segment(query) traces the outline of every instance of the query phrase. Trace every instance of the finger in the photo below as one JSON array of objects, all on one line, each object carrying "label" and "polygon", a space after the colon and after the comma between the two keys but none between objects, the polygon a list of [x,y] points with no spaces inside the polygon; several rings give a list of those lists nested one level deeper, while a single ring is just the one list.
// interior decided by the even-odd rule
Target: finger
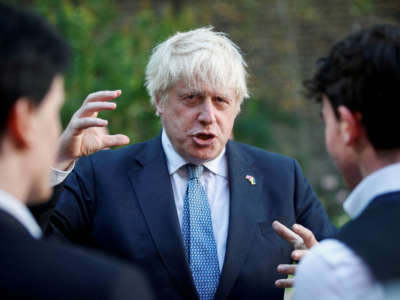
[{"label": "finger", "polygon": [[293,287],[294,283],[294,279],[290,278],[286,279],[280,279],[275,281],[275,286],[279,288],[289,288]]},{"label": "finger", "polygon": [[303,240],[307,248],[310,248],[317,244],[318,244],[318,242],[315,237],[312,231],[303,226],[299,224],[294,224],[292,227],[295,233],[297,233]]},{"label": "finger", "polygon": [[128,136],[121,134],[116,134],[114,135],[107,135],[103,137],[103,144],[104,148],[108,148],[116,146],[122,146],[128,144],[129,144],[130,140]]},{"label": "finger", "polygon": [[96,113],[101,112],[99,111],[114,110],[117,106],[117,104],[113,102],[90,102],[84,104],[79,111],[79,117],[84,117],[91,116]]},{"label": "finger", "polygon": [[276,233],[284,239],[286,240],[293,245],[296,249],[300,249],[305,248],[304,242],[302,238],[297,234],[287,227],[279,222],[280,221],[275,221],[271,224]]},{"label": "finger", "polygon": [[122,94],[122,91],[121,90],[117,90],[109,91],[111,90],[107,90],[105,91],[101,91],[95,92],[90,94],[86,97],[85,102],[100,101],[106,101],[114,99],[118,97]]},{"label": "finger", "polygon": [[310,250],[305,249],[303,250],[294,250],[291,254],[292,259],[296,261],[300,261],[308,252]]},{"label": "finger", "polygon": [[108,125],[108,121],[103,119],[90,117],[84,117],[86,118],[81,118],[75,119],[73,124],[72,125],[74,129],[78,131],[86,129],[92,127],[104,127]]},{"label": "finger", "polygon": [[294,275],[296,270],[297,266],[296,264],[280,264],[279,266],[278,264],[277,271],[280,273],[284,275]]}]

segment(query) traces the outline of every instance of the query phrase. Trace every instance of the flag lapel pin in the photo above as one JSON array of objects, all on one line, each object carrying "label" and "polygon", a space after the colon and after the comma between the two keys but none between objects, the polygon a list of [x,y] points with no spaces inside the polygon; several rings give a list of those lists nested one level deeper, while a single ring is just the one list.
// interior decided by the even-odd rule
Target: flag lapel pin
[{"label": "flag lapel pin", "polygon": [[250,175],[246,175],[246,177],[245,178],[249,181],[251,185],[255,185],[256,183],[255,178],[254,177]]}]

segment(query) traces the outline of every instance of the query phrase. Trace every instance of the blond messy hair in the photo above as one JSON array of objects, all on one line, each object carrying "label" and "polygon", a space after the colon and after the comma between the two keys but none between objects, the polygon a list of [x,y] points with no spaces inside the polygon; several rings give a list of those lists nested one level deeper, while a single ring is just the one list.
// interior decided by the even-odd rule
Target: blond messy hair
[{"label": "blond messy hair", "polygon": [[246,69],[247,65],[242,56],[239,47],[232,42],[224,33],[213,31],[213,27],[209,26],[181,33],[179,32],[158,45],[154,48],[146,69],[146,78],[145,85],[151,98],[150,101],[155,106],[157,96],[160,101],[165,101],[169,89],[180,80],[184,80],[189,84],[194,84],[197,82],[204,83],[211,87],[226,87],[233,88],[237,97],[239,104],[241,104],[245,98],[249,97],[246,80],[247,74]]}]

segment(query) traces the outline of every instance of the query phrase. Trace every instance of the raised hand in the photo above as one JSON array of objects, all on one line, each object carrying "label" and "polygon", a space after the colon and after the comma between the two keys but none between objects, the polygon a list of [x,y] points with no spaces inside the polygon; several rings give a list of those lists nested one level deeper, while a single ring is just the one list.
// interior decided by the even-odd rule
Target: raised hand
[{"label": "raised hand", "polygon": [[[293,245],[294,250],[291,254],[292,259],[296,261],[300,261],[307,253],[309,249],[318,243],[314,235],[310,230],[303,226],[299,224],[295,224],[292,226],[292,230],[288,228],[284,225],[277,221],[274,221],[272,226],[276,233],[284,239]],[[277,266],[277,271],[282,274],[289,275],[294,275],[296,270],[297,266],[296,264],[281,264]],[[275,282],[275,286],[282,288],[292,287],[294,282],[294,278],[289,278],[285,279],[280,279]]]},{"label": "raised hand", "polygon": [[121,94],[121,90],[113,91],[100,91],[89,94],[79,109],[75,112],[66,128],[59,139],[59,151],[56,163],[54,167],[61,170],[67,169],[77,158],[91,154],[97,151],[111,147],[124,145],[129,143],[129,138],[125,135],[120,134],[110,135],[106,128],[108,121],[97,117],[100,111],[113,110],[117,107],[116,103],[109,101],[118,98]]}]

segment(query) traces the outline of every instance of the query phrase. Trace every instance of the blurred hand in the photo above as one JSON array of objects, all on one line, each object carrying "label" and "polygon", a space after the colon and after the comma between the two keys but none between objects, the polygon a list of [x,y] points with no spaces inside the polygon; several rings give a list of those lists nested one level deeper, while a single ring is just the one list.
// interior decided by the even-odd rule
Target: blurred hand
[{"label": "blurred hand", "polygon": [[[294,224],[292,227],[293,231],[284,225],[277,221],[274,221],[272,226],[276,233],[284,239],[293,245],[294,250],[291,254],[292,259],[296,261],[300,261],[307,253],[309,249],[318,243],[314,235],[310,230],[303,226],[299,224]],[[278,272],[285,275],[294,275],[296,271],[297,265],[295,264],[280,264],[277,268]],[[293,287],[294,279],[292,278],[285,279],[280,279],[275,282],[275,286],[282,288]]]},{"label": "blurred hand", "polygon": [[125,135],[119,134],[109,135],[107,129],[108,121],[97,117],[100,111],[113,110],[117,107],[116,103],[109,101],[115,99],[121,95],[121,89],[114,91],[100,91],[89,94],[79,109],[75,112],[66,128],[59,139],[59,151],[56,163],[54,167],[61,170],[65,170],[79,157],[88,155],[100,150],[115,146],[125,145],[129,143],[129,138]]}]

